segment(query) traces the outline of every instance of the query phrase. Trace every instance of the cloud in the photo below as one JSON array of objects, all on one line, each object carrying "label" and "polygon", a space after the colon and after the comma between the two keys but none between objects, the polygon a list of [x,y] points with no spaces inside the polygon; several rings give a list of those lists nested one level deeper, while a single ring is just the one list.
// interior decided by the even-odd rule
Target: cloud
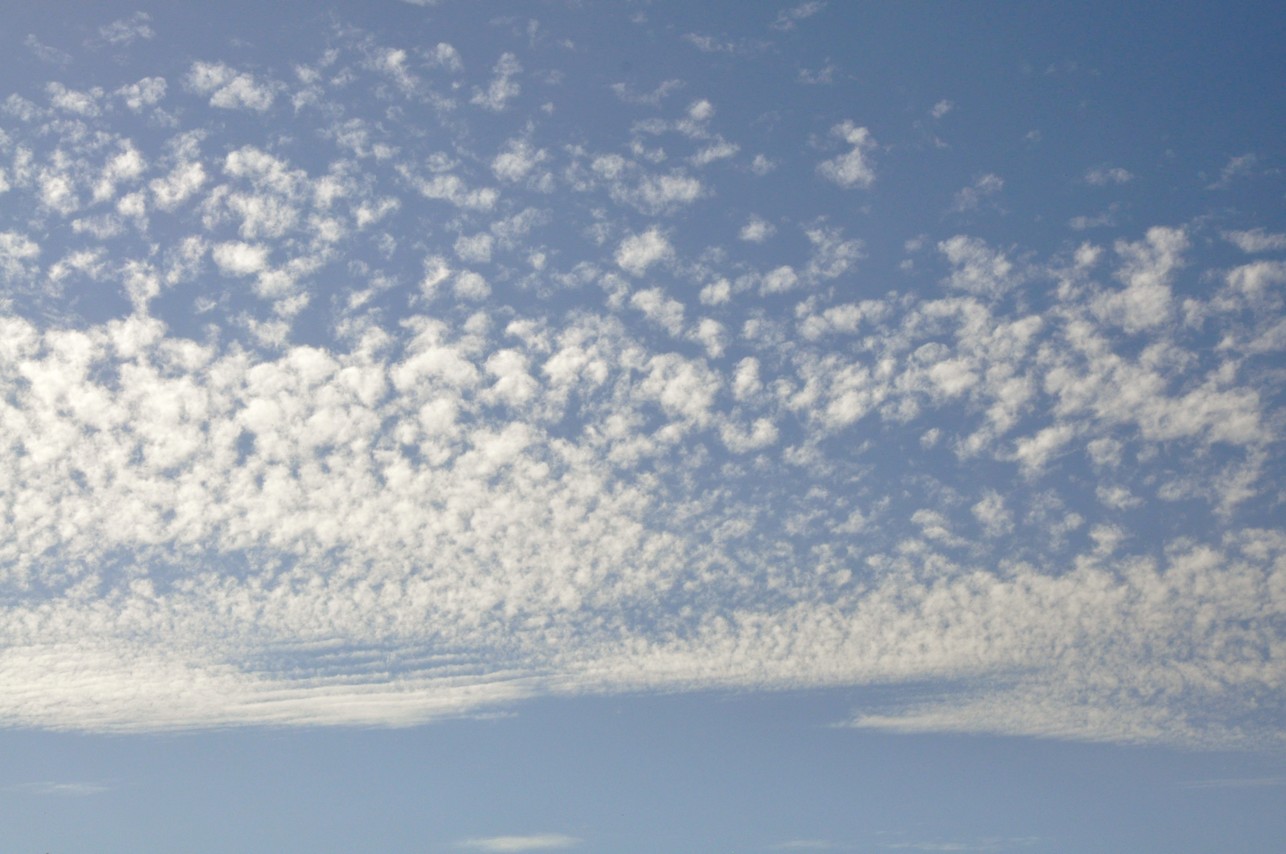
[{"label": "cloud", "polygon": [[563,849],[575,847],[582,841],[570,836],[559,834],[536,834],[521,836],[501,836],[470,839],[457,843],[457,847],[490,852],[514,852]]},{"label": "cloud", "polygon": [[824,10],[827,4],[822,0],[807,0],[807,1],[780,11],[777,17],[771,25],[774,30],[785,31],[794,29],[799,22],[807,19]]},{"label": "cloud", "polygon": [[972,185],[961,189],[954,195],[952,210],[959,212],[977,210],[985,199],[995,195],[1002,191],[1004,186],[1004,181],[1001,177],[994,174],[988,173],[976,179]]},{"label": "cloud", "polygon": [[[0,183],[0,425],[0,723],[56,729],[130,731],[249,725],[403,725],[506,708],[531,697],[620,691],[763,690],[884,683],[891,691],[852,711],[850,724],[891,730],[989,732],[1091,740],[1269,748],[1282,742],[1280,460],[1286,266],[1273,219],[1175,208],[1170,221],[1069,235],[1057,208],[1035,207],[1046,229],[980,217],[981,231],[946,230],[933,212],[907,232],[874,197],[856,200],[881,227],[857,229],[828,206],[854,200],[807,181],[810,172],[845,189],[874,186],[876,145],[867,129],[833,119],[827,154],[799,159],[809,130],[775,121],[773,159],[732,143],[755,128],[713,88],[675,102],[665,82],[600,92],[590,125],[576,116],[585,88],[524,48],[470,82],[454,49],[380,47],[367,33],[328,30],[289,83],[218,61],[184,66],[178,93],[145,62],[101,90],[65,80],[7,101]],[[936,189],[947,196],[964,182],[984,203],[999,178],[969,170]],[[1136,181],[1111,185],[1124,211],[1139,211]],[[555,105],[524,111],[511,83]],[[899,148],[898,176],[932,153]]]},{"label": "cloud", "polygon": [[1225,232],[1224,237],[1244,252],[1255,253],[1286,250],[1286,233],[1270,233],[1261,227],[1249,230]]},{"label": "cloud", "polygon": [[70,64],[73,60],[71,54],[57,48],[44,44],[33,34],[28,34],[25,38],[23,43],[37,58],[46,63],[63,66]]},{"label": "cloud", "polygon": [[990,248],[980,239],[957,235],[938,244],[938,248],[953,268],[950,276],[946,281],[950,287],[978,295],[996,297],[1012,289],[1019,279],[1018,272],[1004,253]]},{"label": "cloud", "polygon": [[684,81],[677,79],[670,79],[664,81],[651,91],[644,93],[635,93],[624,83],[614,83],[611,87],[614,94],[625,103],[642,104],[658,108],[667,96],[685,86]]},{"label": "cloud", "polygon": [[1219,177],[1213,182],[1207,185],[1207,189],[1218,190],[1228,188],[1235,179],[1252,174],[1258,163],[1258,157],[1253,153],[1246,154],[1232,157],[1225,166],[1221,169]]},{"label": "cloud", "polygon": [[772,224],[757,216],[752,216],[742,228],[738,235],[741,240],[760,244],[775,232],[775,228]]},{"label": "cloud", "polygon": [[509,101],[518,96],[522,87],[513,79],[523,70],[514,53],[505,52],[499,59],[493,69],[494,77],[486,90],[476,90],[471,102],[488,110],[497,112],[505,109]]},{"label": "cloud", "polygon": [[1111,184],[1124,184],[1134,179],[1134,175],[1125,169],[1118,167],[1097,167],[1086,172],[1084,180],[1094,186],[1105,186]]},{"label": "cloud", "polygon": [[746,56],[760,53],[768,48],[768,43],[761,40],[745,39],[722,39],[714,36],[694,33],[683,34],[682,40],[691,45],[701,52],[711,54],[726,54],[740,56]]},{"label": "cloud", "polygon": [[110,791],[112,787],[106,784],[94,782],[51,782],[46,781],[21,784],[8,787],[7,791],[47,796],[70,797],[81,797],[95,795]]},{"label": "cloud", "polygon": [[113,95],[123,100],[127,107],[133,112],[140,112],[144,107],[155,105],[165,96],[167,89],[167,84],[164,78],[158,77],[146,77],[135,83],[123,86],[114,91]]},{"label": "cloud", "polygon": [[615,255],[615,263],[622,269],[635,276],[642,276],[649,267],[672,256],[674,251],[664,234],[655,227],[640,234],[631,235],[620,242]]},{"label": "cloud", "polygon": [[222,272],[235,276],[244,276],[259,272],[267,267],[268,247],[238,241],[221,243],[215,246],[212,251],[213,259]]},{"label": "cloud", "polygon": [[185,86],[198,94],[210,96],[209,102],[211,106],[229,110],[244,109],[265,113],[272,105],[275,95],[272,85],[258,82],[253,75],[239,72],[222,63],[210,63],[198,61],[193,64],[185,78]]},{"label": "cloud", "polygon": [[1181,788],[1190,789],[1246,789],[1286,787],[1286,777],[1275,776],[1274,777],[1217,778],[1183,781],[1178,784]]},{"label": "cloud", "polygon": [[151,17],[147,13],[139,11],[127,18],[119,19],[99,28],[98,33],[100,39],[113,46],[127,46],[138,40],[149,40],[156,36],[150,25]]},{"label": "cloud", "polygon": [[874,140],[867,128],[855,126],[851,121],[845,121],[831,128],[831,135],[839,138],[852,147],[848,152],[823,162],[817,167],[819,174],[823,177],[845,189],[866,188],[872,185],[875,179],[874,169],[869,161],[869,152],[877,146]]}]

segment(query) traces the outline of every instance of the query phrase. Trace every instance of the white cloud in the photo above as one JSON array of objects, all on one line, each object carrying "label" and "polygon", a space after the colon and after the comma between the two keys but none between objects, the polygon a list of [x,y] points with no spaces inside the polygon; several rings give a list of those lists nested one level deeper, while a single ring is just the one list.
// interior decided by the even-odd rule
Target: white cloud
[{"label": "white cloud", "polygon": [[760,293],[765,294],[772,294],[783,293],[794,289],[799,283],[799,278],[795,270],[789,265],[783,265],[769,271],[762,276],[760,284]]},{"label": "white cloud", "polygon": [[[1062,244],[1057,210],[1032,208],[1056,234],[989,216],[978,233],[884,227],[879,198],[857,200],[864,242],[847,236],[796,155],[745,157],[715,131],[745,134],[747,117],[691,84],[616,95],[669,111],[641,118],[609,93],[592,129],[569,135],[577,86],[544,61],[523,81],[558,110],[524,112],[503,86],[494,113],[465,108],[474,91],[453,48],[382,48],[364,34],[332,32],[322,57],[295,67],[293,115],[211,113],[207,98],[255,109],[251,89],[288,92],[263,72],[199,62],[186,77],[197,102],[168,104],[165,79],[147,76],[113,91],[58,84],[43,102],[5,101],[0,317],[0,584],[0,724],[102,731],[247,725],[406,725],[546,696],[593,692],[889,684],[853,717],[860,725],[1201,745],[1281,745],[1280,576],[1286,541],[1270,521],[1278,500],[1285,265],[1282,240],[1269,219],[1175,215],[1174,225]],[[840,123],[819,177],[857,188],[874,179],[870,133]],[[929,152],[899,147],[899,174]],[[929,683],[942,692],[926,698],[899,687]],[[734,220],[696,205],[717,198]],[[727,155],[734,167],[692,171]]]},{"label": "white cloud", "polygon": [[1013,527],[1012,515],[1005,506],[1004,498],[994,490],[989,490],[978,503],[974,504],[971,510],[975,517],[982,526],[987,536],[994,537],[1009,533]]},{"label": "white cloud", "polygon": [[641,276],[654,264],[672,258],[674,254],[673,248],[662,232],[655,227],[640,234],[631,235],[620,242],[615,254],[615,262],[622,269],[635,276]]},{"label": "white cloud", "polygon": [[147,106],[151,106],[159,102],[166,94],[167,84],[164,78],[158,77],[146,77],[135,83],[121,87],[114,91],[113,95],[123,100],[129,110],[137,113]]},{"label": "white cloud", "polygon": [[998,194],[1004,188],[1004,180],[995,174],[987,173],[975,180],[973,184],[960,190],[955,194],[953,202],[953,211],[962,212],[976,210],[980,207],[984,199]]},{"label": "white cloud", "polygon": [[484,263],[490,261],[495,240],[492,235],[484,232],[469,236],[462,235],[455,241],[454,248],[457,257],[466,262]]},{"label": "white cloud", "polygon": [[526,177],[534,168],[547,159],[547,153],[542,149],[534,149],[526,140],[514,139],[508,142],[505,147],[492,161],[492,170],[498,179],[504,181],[519,181]]},{"label": "white cloud", "polygon": [[44,781],[13,785],[8,787],[7,791],[63,797],[79,797],[96,795],[109,791],[113,788],[105,783],[89,782],[60,782]]},{"label": "white cloud", "polygon": [[114,46],[126,46],[138,40],[151,40],[155,34],[149,24],[151,18],[147,13],[139,11],[127,18],[119,19],[99,28],[99,37],[104,41]]},{"label": "white cloud", "polygon": [[10,231],[0,232],[0,269],[7,279],[18,282],[31,273],[30,263],[40,256],[40,245],[25,235]]},{"label": "white cloud", "polygon": [[639,94],[631,92],[628,86],[623,83],[612,84],[611,88],[618,98],[626,103],[643,104],[655,107],[659,107],[662,102],[669,94],[682,88],[685,84],[679,79],[670,79],[663,82],[650,92]]},{"label": "white cloud", "polygon": [[1085,181],[1094,186],[1105,186],[1111,184],[1126,184],[1135,177],[1129,171],[1119,167],[1097,167],[1086,172]]},{"label": "white cloud", "polygon": [[522,89],[514,79],[523,69],[514,54],[506,52],[499,59],[493,69],[494,77],[486,90],[476,90],[471,103],[492,111],[501,111],[505,109],[509,101],[518,96]]},{"label": "white cloud", "polygon": [[188,161],[175,166],[166,177],[157,177],[148,186],[159,208],[164,211],[170,211],[192,198],[206,181],[206,171],[198,161]]},{"label": "white cloud", "polygon": [[1252,174],[1258,163],[1258,157],[1253,153],[1231,157],[1225,166],[1221,169],[1219,178],[1207,186],[1207,189],[1227,189],[1235,179]]},{"label": "white cloud", "polygon": [[699,167],[704,166],[716,161],[729,158],[735,155],[741,148],[736,144],[721,140],[702,149],[689,159],[692,164]]},{"label": "white cloud", "polygon": [[938,248],[954,269],[946,282],[951,287],[981,296],[997,297],[1012,289],[1018,280],[1017,272],[1004,253],[990,248],[980,239],[958,235],[938,244]]},{"label": "white cloud", "polygon": [[1286,233],[1270,233],[1261,227],[1249,230],[1225,232],[1223,237],[1243,251],[1249,253],[1255,253],[1286,250]]},{"label": "white cloud", "polygon": [[71,90],[56,82],[48,83],[46,89],[49,95],[51,105],[57,109],[82,116],[97,116],[101,109],[99,103],[103,97],[103,90],[97,87],[84,91]]},{"label": "white cloud", "polygon": [[776,164],[762,154],[756,154],[751,163],[751,171],[756,175],[762,176],[767,174],[776,168]]},{"label": "white cloud", "polygon": [[261,245],[254,245],[241,242],[225,242],[213,247],[212,258],[221,271],[227,274],[237,276],[247,276],[264,270],[267,265],[268,249]]},{"label": "white cloud", "polygon": [[257,81],[253,75],[239,72],[222,63],[209,63],[197,60],[192,66],[185,79],[186,86],[199,94],[210,96],[209,102],[211,106],[226,109],[248,109],[260,112],[267,111],[272,105],[275,95],[273,87],[268,84]]},{"label": "white cloud", "polygon": [[456,72],[463,70],[463,63],[459,53],[455,47],[447,43],[438,43],[429,54],[429,60],[432,65]]},{"label": "white cloud", "polygon": [[487,837],[465,840],[459,843],[457,847],[490,852],[514,852],[562,849],[574,847],[580,844],[581,839],[561,834],[531,834],[533,835]]},{"label": "white cloud", "polygon": [[73,61],[73,57],[67,52],[42,43],[34,34],[28,34],[23,41],[24,45],[41,61],[57,65],[68,65]]},{"label": "white cloud", "polygon": [[772,224],[757,216],[752,216],[742,228],[739,233],[739,239],[750,242],[761,243],[775,232],[775,228]]},{"label": "white cloud", "polygon": [[462,299],[473,301],[479,301],[487,298],[491,292],[490,286],[486,279],[479,273],[465,270],[461,272],[456,276],[453,288],[455,295]]},{"label": "white cloud", "polygon": [[634,293],[630,301],[632,306],[640,311],[653,323],[675,336],[679,335],[683,328],[684,316],[684,307],[682,303],[667,296],[661,288],[651,288]]},{"label": "white cloud", "polygon": [[806,20],[824,9],[827,5],[825,0],[807,0],[794,6],[781,10],[772,25],[773,29],[785,31],[794,29],[800,21]]},{"label": "white cloud", "polygon": [[876,148],[875,140],[866,128],[857,126],[847,120],[831,128],[831,135],[839,138],[852,147],[849,151],[819,164],[818,171],[823,177],[845,189],[866,188],[874,184],[875,172],[869,160],[869,152]]},{"label": "white cloud", "polygon": [[1149,229],[1144,242],[1118,241],[1115,248],[1123,263],[1116,276],[1127,286],[1122,290],[1102,294],[1095,303],[1095,309],[1099,316],[1132,332],[1166,323],[1171,317],[1172,307],[1171,276],[1182,265],[1182,254],[1189,244],[1186,233],[1181,229],[1156,227]]}]

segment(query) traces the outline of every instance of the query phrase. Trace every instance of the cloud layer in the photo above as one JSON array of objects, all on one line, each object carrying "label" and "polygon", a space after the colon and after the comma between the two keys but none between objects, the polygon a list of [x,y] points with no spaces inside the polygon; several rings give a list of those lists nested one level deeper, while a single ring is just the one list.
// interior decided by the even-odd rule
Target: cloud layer
[{"label": "cloud layer", "polygon": [[[202,60],[89,91],[58,83],[5,101],[0,146],[0,274],[0,720],[12,725],[111,731],[239,724],[408,724],[547,693],[917,683],[916,700],[855,710],[855,726],[1217,745],[1282,743],[1286,535],[1280,528],[1284,247],[1274,223],[1217,233],[1197,216],[1090,241],[1069,232],[1056,246],[1003,244],[964,227],[910,241],[902,280],[877,280],[862,271],[871,246],[858,227],[827,214],[782,216],[769,205],[718,220],[722,196],[768,172],[709,99],[621,98],[623,145],[601,146],[550,121],[537,63],[510,51],[464,60],[456,47],[402,48],[340,26],[318,57],[293,58],[289,73]],[[822,118],[797,205],[818,194],[861,195],[885,184],[876,137],[854,117]],[[1011,184],[988,172],[959,191],[944,215],[965,216]],[[145,16],[101,32],[113,46],[159,39]],[[1136,184],[1124,169],[1078,165],[1094,192]],[[818,11],[808,3],[777,22],[783,32]],[[1209,251],[1214,241],[1253,258]]]}]

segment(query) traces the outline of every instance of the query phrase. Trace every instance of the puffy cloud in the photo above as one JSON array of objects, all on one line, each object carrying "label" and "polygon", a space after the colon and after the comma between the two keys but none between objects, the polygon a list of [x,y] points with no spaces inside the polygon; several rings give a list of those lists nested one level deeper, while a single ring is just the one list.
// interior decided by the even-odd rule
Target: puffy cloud
[{"label": "puffy cloud", "polygon": [[[109,93],[50,86],[47,103],[5,101],[0,332],[0,722],[108,731],[235,725],[409,724],[547,694],[724,687],[747,689],[931,682],[942,691],[925,702],[898,690],[853,712],[856,725],[1207,745],[1280,744],[1283,536],[1271,522],[1278,498],[1284,270],[1281,243],[1271,226],[1221,233],[1203,216],[1139,233],[1095,233],[1099,243],[1041,246],[1041,228],[1006,237],[1004,216],[974,235],[875,227],[852,239],[795,182],[797,166],[759,156],[692,176],[734,150],[712,127],[742,120],[701,96],[672,104],[676,83],[638,96],[619,86],[593,128],[567,134],[569,85],[544,64],[529,85],[549,91],[551,110],[514,111],[519,53],[497,64],[489,89],[471,89],[454,48],[387,48],[338,32],[320,61],[300,68],[289,128],[269,112],[283,86],[220,63],[195,63],[183,84],[202,101],[163,109],[166,81],[149,76]],[[851,122],[838,124],[819,176],[849,189],[871,185],[874,140]],[[139,123],[174,129],[167,144],[134,134]],[[725,200],[733,219],[694,206],[709,196]],[[642,120],[620,102],[675,109]],[[417,97],[359,108],[397,88]],[[245,121],[277,130],[247,143]],[[232,118],[206,102],[266,113]],[[540,834],[487,844],[537,846]]]},{"label": "puffy cloud", "polygon": [[857,126],[852,122],[847,120],[831,128],[831,135],[852,146],[849,151],[834,158],[822,162],[817,168],[821,176],[845,189],[866,188],[875,182],[875,173],[869,158],[869,152],[876,148],[875,140],[866,128]]},{"label": "puffy cloud", "polygon": [[742,228],[739,233],[739,238],[745,241],[757,243],[761,243],[775,232],[775,228],[772,224],[757,216],[752,216]]},{"label": "puffy cloud", "polygon": [[620,242],[615,255],[615,262],[622,269],[635,276],[642,276],[648,268],[657,263],[673,257],[675,251],[662,232],[655,227],[640,234],[631,235]]},{"label": "puffy cloud", "polygon": [[271,85],[257,81],[253,75],[239,72],[222,63],[210,63],[197,61],[192,66],[184,80],[187,87],[198,94],[210,96],[209,105],[225,109],[246,109],[263,112],[271,107],[276,93]]},{"label": "puffy cloud", "polygon": [[268,249],[261,245],[254,245],[241,242],[227,242],[216,245],[212,251],[212,257],[218,267],[225,273],[236,276],[245,276],[262,271],[267,265]]}]

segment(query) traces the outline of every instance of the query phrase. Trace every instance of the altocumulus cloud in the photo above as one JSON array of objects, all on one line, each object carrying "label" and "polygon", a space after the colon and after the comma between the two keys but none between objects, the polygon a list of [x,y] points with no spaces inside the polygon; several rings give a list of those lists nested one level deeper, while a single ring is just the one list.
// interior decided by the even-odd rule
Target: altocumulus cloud
[{"label": "altocumulus cloud", "polygon": [[[862,265],[885,247],[818,207],[873,194],[877,145],[871,131],[845,115],[823,115],[796,140],[821,140],[823,159],[782,165],[776,209],[721,209],[772,174],[750,128],[710,95],[683,105],[663,95],[610,99],[592,118],[614,141],[576,129],[579,89],[551,72],[539,43],[474,57],[444,41],[427,51],[344,26],[311,34],[279,68],[207,58],[179,66],[151,53],[166,37],[157,21],[137,17],[101,32],[135,57],[94,90],[56,82],[4,100],[0,169],[0,723],[100,731],[255,724],[411,724],[547,694],[723,687],[757,689],[932,681],[941,691],[854,710],[854,726],[1213,745],[1281,743],[1286,535],[1280,528],[1282,375],[1269,366],[1285,349],[1280,222],[1216,232],[1203,216],[1033,246],[974,231],[964,204],[943,234],[915,236],[920,252],[905,279],[870,283]],[[471,839],[462,846],[498,852],[573,846],[570,836]],[[1017,180],[966,174],[942,191],[1018,192]],[[1086,193],[1127,192],[1140,183],[1108,171],[1079,183]],[[803,4],[778,24],[801,27],[819,4]]]}]

